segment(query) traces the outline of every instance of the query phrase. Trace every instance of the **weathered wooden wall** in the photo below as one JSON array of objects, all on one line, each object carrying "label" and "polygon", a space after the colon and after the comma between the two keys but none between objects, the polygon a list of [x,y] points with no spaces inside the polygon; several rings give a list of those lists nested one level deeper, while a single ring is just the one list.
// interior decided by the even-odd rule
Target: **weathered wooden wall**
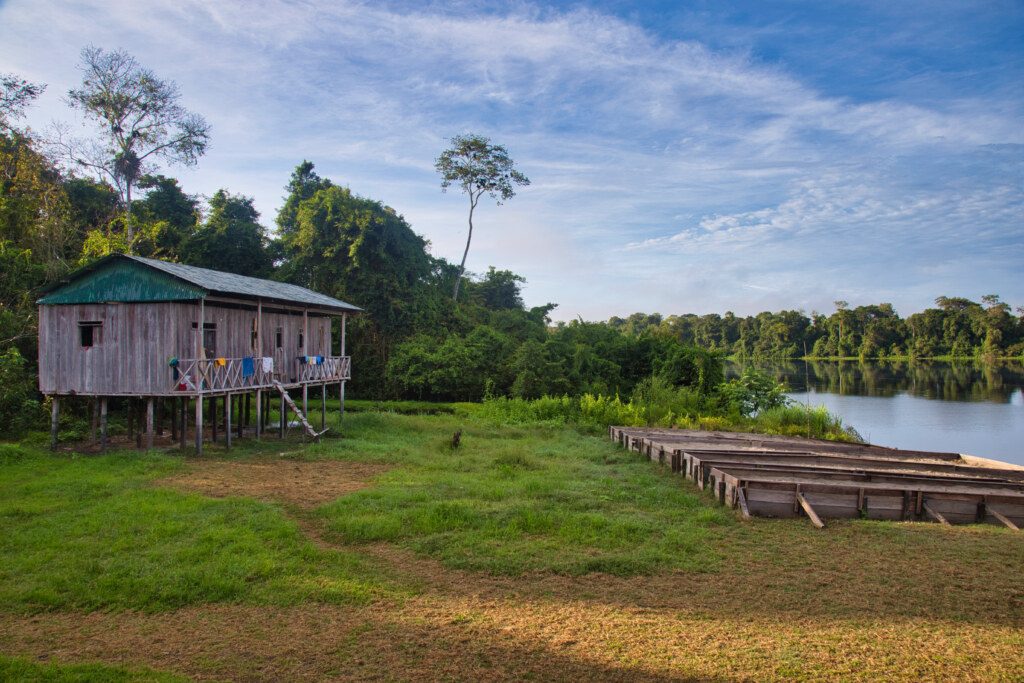
[{"label": "weathered wooden wall", "polygon": [[[172,372],[168,364],[170,357],[195,358],[199,302],[43,305],[39,312],[39,389],[43,394],[124,395],[166,394],[172,386]],[[217,331],[215,357],[274,356],[276,369],[285,371],[286,379],[297,378],[297,357],[307,355],[330,355],[330,318],[322,315],[308,315],[308,333],[303,349],[299,347],[299,335],[304,326],[302,310],[287,312],[277,307],[265,309],[262,316],[261,350],[255,348],[252,333],[257,307],[227,306],[206,302],[203,313],[204,324],[214,323]],[[79,322],[98,321],[102,323],[93,347],[83,348],[80,343]],[[276,347],[276,332],[279,327],[282,333],[282,347]]]}]

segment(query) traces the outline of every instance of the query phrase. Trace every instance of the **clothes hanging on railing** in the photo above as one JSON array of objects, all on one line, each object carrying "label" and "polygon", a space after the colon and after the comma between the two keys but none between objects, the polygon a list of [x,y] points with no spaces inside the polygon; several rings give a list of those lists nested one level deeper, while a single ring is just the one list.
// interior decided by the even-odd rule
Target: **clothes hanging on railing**
[{"label": "clothes hanging on railing", "polygon": [[253,357],[242,357],[242,377],[245,378],[252,377],[255,373],[255,365]]},{"label": "clothes hanging on railing", "polygon": [[223,357],[219,357],[215,359],[215,364],[222,367],[226,366],[227,360],[227,359]]},{"label": "clothes hanging on railing", "polygon": [[262,369],[264,373],[273,373],[274,367],[274,361],[273,357],[262,357]]}]

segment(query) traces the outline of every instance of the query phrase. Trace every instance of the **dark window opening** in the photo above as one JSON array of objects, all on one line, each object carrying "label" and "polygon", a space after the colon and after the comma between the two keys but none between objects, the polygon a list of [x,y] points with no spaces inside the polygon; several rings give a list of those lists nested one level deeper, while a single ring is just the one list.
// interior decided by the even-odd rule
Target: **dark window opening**
[{"label": "dark window opening", "polygon": [[283,348],[283,329],[279,327],[276,330],[276,348]]},{"label": "dark window opening", "polygon": [[[203,336],[202,340],[204,356],[208,359],[216,356],[216,323],[203,323]],[[193,323],[191,328],[197,329],[199,324]]]},{"label": "dark window opening", "polygon": [[99,331],[102,323],[98,321],[83,321],[79,322],[80,340],[81,347],[86,348],[91,348],[99,342]]},{"label": "dark window opening", "polygon": [[298,334],[298,348],[303,350],[304,346],[304,336],[303,332],[300,331]]},{"label": "dark window opening", "polygon": [[251,333],[250,346],[251,350],[255,352],[258,338],[258,323],[256,318],[253,318]]}]

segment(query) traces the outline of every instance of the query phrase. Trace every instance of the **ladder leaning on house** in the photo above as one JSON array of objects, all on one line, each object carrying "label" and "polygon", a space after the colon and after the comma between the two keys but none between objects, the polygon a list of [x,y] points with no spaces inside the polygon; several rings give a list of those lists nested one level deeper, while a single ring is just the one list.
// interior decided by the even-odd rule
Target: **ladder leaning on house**
[{"label": "ladder leaning on house", "polygon": [[273,384],[281,394],[282,398],[288,405],[291,410],[297,415],[307,434],[312,438],[318,440],[328,429],[319,432],[311,425],[306,416],[290,396],[284,386],[279,381],[274,380]]}]

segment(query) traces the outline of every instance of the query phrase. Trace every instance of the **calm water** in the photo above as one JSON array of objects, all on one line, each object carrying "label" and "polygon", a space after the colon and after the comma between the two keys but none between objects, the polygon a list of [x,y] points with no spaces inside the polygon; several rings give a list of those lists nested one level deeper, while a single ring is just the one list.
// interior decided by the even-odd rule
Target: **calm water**
[{"label": "calm water", "polygon": [[[920,362],[916,363],[844,362],[792,362],[761,364],[755,366],[787,384],[795,401],[824,406],[854,428],[871,443],[904,448],[961,452],[1024,465],[1024,365],[1004,363],[997,364]],[[742,367],[732,363],[726,370],[731,375],[737,374]]]}]

